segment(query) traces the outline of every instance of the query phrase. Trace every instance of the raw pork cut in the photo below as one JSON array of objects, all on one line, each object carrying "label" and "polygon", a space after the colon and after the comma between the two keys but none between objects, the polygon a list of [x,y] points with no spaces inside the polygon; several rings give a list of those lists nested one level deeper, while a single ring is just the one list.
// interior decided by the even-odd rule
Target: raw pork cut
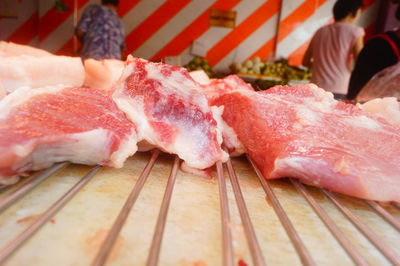
[{"label": "raw pork cut", "polygon": [[371,80],[363,87],[357,96],[357,100],[361,102],[368,101],[375,98],[390,97],[395,97],[400,100],[400,63],[397,64],[392,66],[384,69],[379,72],[373,76]]},{"label": "raw pork cut", "polygon": [[203,169],[212,166],[216,161],[227,159],[227,155],[220,147],[222,140],[220,129],[214,117],[220,115],[221,109],[216,107],[210,108],[204,95],[185,69],[178,67],[160,63],[152,63],[143,59],[129,57],[123,75],[116,88],[113,97],[119,108],[124,111],[137,127],[139,139],[156,146],[167,152],[177,154],[189,167]]},{"label": "raw pork cut", "polygon": [[82,85],[85,77],[85,73],[83,65],[79,57],[55,56],[54,55],[37,57],[29,55],[19,55],[21,56],[2,57],[0,61],[0,82],[3,82],[1,86],[5,89],[7,93],[11,93],[20,87],[26,87],[37,88],[62,84],[73,87]]},{"label": "raw pork cut", "polygon": [[0,105],[0,184],[10,184],[16,182],[19,176],[23,175],[29,171],[42,169],[51,166],[54,162],[69,161],[76,163],[92,165],[99,164],[114,167],[121,167],[126,158],[135,152],[137,139],[135,127],[117,107],[113,101],[110,94],[101,90],[79,87],[75,88],[53,87],[46,87],[34,90],[27,88],[21,88],[1,100]]},{"label": "raw pork cut", "polygon": [[121,76],[125,65],[124,62],[125,61],[113,59],[97,60],[93,59],[88,59],[84,61],[85,75],[85,79],[84,84],[88,86],[93,88],[107,90],[111,90]]},{"label": "raw pork cut", "polygon": [[385,120],[370,113],[364,111],[355,106],[334,100],[332,94],[321,89],[313,84],[290,87],[284,86],[277,86],[263,92],[253,92],[246,90],[235,91],[225,94],[215,101],[215,104],[224,106],[223,118],[236,132],[246,151],[256,163],[266,178],[271,178],[291,177],[298,178],[303,182],[356,197],[386,202],[391,201],[400,201],[400,127],[392,125]]},{"label": "raw pork cut", "polygon": [[[199,82],[202,89],[208,99],[210,105],[214,105],[213,102],[220,96],[228,92],[236,90],[245,90],[254,91],[253,87],[240,78],[236,75],[230,75],[222,79],[210,79],[207,81],[202,75],[201,76],[197,70],[193,75],[191,71],[191,76],[197,81]],[[231,156],[238,156],[244,153],[244,147],[238,139],[236,134],[234,130],[225,123],[222,118],[221,122],[223,130],[223,144],[227,149]]]},{"label": "raw pork cut", "polygon": [[200,84],[203,85],[209,84],[211,80],[208,76],[205,71],[201,70],[197,70],[193,71],[190,71],[189,74],[193,80],[194,80]]},{"label": "raw pork cut", "polygon": [[1,99],[6,96],[7,93],[5,89],[2,85],[1,78],[0,80],[0,99]]},{"label": "raw pork cut", "polygon": [[400,125],[400,104],[396,98],[392,97],[388,97],[384,98],[377,98],[369,101],[363,104],[357,104],[357,106],[366,111],[369,112],[373,113],[386,119],[389,123],[394,124]]},{"label": "raw pork cut", "polygon": [[52,55],[52,54],[44,50],[25,45],[22,45],[10,42],[0,41],[0,56],[12,56],[25,55],[29,55],[39,57],[44,56],[48,56]]}]

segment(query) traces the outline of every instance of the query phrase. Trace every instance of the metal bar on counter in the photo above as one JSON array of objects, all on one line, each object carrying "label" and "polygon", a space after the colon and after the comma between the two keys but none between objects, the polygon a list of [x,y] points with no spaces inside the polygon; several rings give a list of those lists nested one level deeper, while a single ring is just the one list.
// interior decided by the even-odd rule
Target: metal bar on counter
[{"label": "metal bar on counter", "polygon": [[367,200],[365,200],[366,204],[368,205],[375,211],[383,218],[389,223],[398,231],[400,232],[400,221],[398,220],[381,206],[376,202]]},{"label": "metal bar on counter", "polygon": [[31,190],[41,183],[47,178],[68,165],[70,164],[67,162],[62,162],[64,163],[60,163],[56,164],[49,168],[43,171],[35,177],[34,177],[26,183],[21,186],[13,192],[3,198],[0,199],[0,213],[4,211],[6,209],[13,203],[25,195]]},{"label": "metal bar on counter", "polygon": [[176,154],[173,164],[165,191],[157,222],[150,249],[146,265],[151,266],[159,265],[158,263],[164,231],[170,203],[174,186],[179,165],[179,158]]},{"label": "metal bar on counter", "polygon": [[297,190],[301,193],[311,206],[332,234],[347,253],[351,258],[356,265],[360,265],[365,266],[369,265],[367,261],[362,256],[354,246],[345,236],[340,229],[336,225],[335,223],[320,205],[311,195],[308,191],[305,186],[298,181],[290,178],[291,183],[294,185]]},{"label": "metal bar on counter", "polygon": [[160,153],[160,150],[154,150],[151,157],[149,161],[142,172],[135,185],[132,191],[128,197],[118,216],[104,241],[101,246],[92,264],[97,266],[99,265],[103,265],[106,261],[123,226],[126,220],[142,189]]},{"label": "metal bar on counter", "polygon": [[259,180],[268,198],[271,202],[272,206],[286,232],[294,246],[304,266],[305,265],[316,265],[309,252],[302,241],[294,227],[286,213],[276,196],[268,182],[263,176],[251,158],[246,154],[248,160],[256,173]]},{"label": "metal bar on counter", "polygon": [[228,200],[226,184],[224,175],[223,168],[221,161],[218,161],[216,164],[217,173],[219,190],[220,203],[221,215],[221,219],[223,250],[223,265],[228,266],[233,266],[234,264],[233,255],[232,238],[230,224],[230,214]]},{"label": "metal bar on counter", "polygon": [[346,207],[339,202],[336,197],[330,191],[322,190],[325,195],[337,206],[339,210],[341,210],[344,215],[358,228],[360,232],[364,234],[364,236],[368,238],[372,244],[374,244],[382,253],[387,259],[395,265],[400,265],[400,257],[381,240],[377,235],[364,224]]},{"label": "metal bar on counter", "polygon": [[43,226],[47,222],[67,203],[71,200],[74,195],[80,191],[95,175],[103,166],[97,166],[93,168],[69,190],[58,200],[42,214],[28,227],[7,244],[7,245],[0,250],[0,265],[12,254],[19,248]]},{"label": "metal bar on counter", "polygon": [[252,258],[254,265],[257,266],[266,265],[265,260],[261,251],[260,245],[259,245],[256,234],[249,215],[240,187],[236,174],[234,170],[230,158],[226,163],[230,180],[231,182],[237,205],[239,210],[240,216],[244,227],[244,231],[248,242]]}]

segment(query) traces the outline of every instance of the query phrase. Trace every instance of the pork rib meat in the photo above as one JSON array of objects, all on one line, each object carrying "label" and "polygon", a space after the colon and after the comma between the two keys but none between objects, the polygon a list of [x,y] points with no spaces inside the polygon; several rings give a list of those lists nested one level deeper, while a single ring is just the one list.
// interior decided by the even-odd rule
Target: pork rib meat
[{"label": "pork rib meat", "polygon": [[206,98],[196,82],[191,78],[186,70],[180,67],[159,63],[152,63],[143,59],[129,57],[125,69],[121,78],[116,87],[113,97],[119,108],[127,114],[128,118],[132,120],[137,127],[139,139],[156,146],[169,153],[177,154],[189,167],[203,169],[211,166],[217,161],[226,159],[227,155],[220,147],[222,140],[221,132],[214,117],[220,114],[221,110],[216,107],[210,108]]},{"label": "pork rib meat", "polygon": [[[220,96],[226,93],[237,90],[245,90],[254,91],[253,87],[249,84],[236,75],[230,75],[222,79],[210,79],[206,82],[198,81],[201,85],[200,85],[208,100],[210,105],[214,106],[214,101]],[[222,132],[223,138],[223,143],[232,157],[241,155],[245,152],[243,146],[239,140],[234,130],[224,122],[222,118],[221,122],[223,130]],[[191,72],[192,78],[193,76],[197,82],[196,77],[201,76],[198,74],[194,76]],[[194,73],[198,73],[198,71]]]},{"label": "pork rib meat", "polygon": [[101,90],[78,87],[74,88],[54,87],[47,87],[34,90],[27,88],[21,88],[5,97],[0,103],[0,184],[10,184],[16,182],[19,176],[25,174],[29,171],[46,168],[57,162],[66,161],[91,165],[98,164],[115,167],[122,167],[124,160],[138,149],[136,145],[137,140],[135,127],[117,107],[113,101],[110,94]]},{"label": "pork rib meat", "polygon": [[224,105],[223,118],[236,132],[246,151],[255,162],[266,178],[294,177],[305,183],[311,184],[352,196],[385,202],[392,201],[400,202],[400,127],[389,123],[384,119],[362,110],[355,106],[334,100],[332,94],[310,84],[292,87],[277,86],[263,92],[253,92],[246,90],[235,91],[223,95],[215,101],[215,105]]}]

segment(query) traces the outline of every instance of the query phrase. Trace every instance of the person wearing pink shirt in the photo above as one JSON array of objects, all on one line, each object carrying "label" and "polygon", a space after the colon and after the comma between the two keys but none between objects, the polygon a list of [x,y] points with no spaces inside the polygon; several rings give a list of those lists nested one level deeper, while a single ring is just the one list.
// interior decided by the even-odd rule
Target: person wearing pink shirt
[{"label": "person wearing pink shirt", "polygon": [[355,61],[359,53],[363,47],[363,39],[365,32],[363,28],[355,25],[360,15],[363,4],[362,0],[339,0],[334,4],[333,12],[335,23],[324,26],[315,33],[305,54],[303,60],[303,65],[312,68],[312,74],[311,82],[328,91],[332,92],[337,99],[345,99],[346,97],[351,72]]}]

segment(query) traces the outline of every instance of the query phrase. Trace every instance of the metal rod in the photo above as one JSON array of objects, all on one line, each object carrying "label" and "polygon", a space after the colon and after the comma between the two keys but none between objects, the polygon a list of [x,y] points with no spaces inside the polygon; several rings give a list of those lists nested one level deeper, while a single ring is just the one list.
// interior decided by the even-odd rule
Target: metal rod
[{"label": "metal rod", "polygon": [[356,265],[362,265],[364,266],[369,265],[368,263],[362,256],[354,246],[345,236],[342,232],[336,225],[335,223],[329,216],[325,211],[310,194],[304,185],[293,179],[289,179],[295,187],[304,197],[312,207],[317,214],[332,234],[351,258]]},{"label": "metal rod", "polygon": [[308,250],[305,246],[298,234],[283,208],[279,202],[271,187],[267,181],[263,176],[255,164],[247,154],[245,155],[253,167],[262,186],[267,196],[271,202],[274,210],[278,217],[287,234],[292,242],[304,266],[305,265],[316,265],[310,254]]},{"label": "metal rod", "polygon": [[0,213],[4,211],[6,209],[13,203],[25,195],[31,190],[42,182],[48,177],[65,167],[70,164],[68,162],[64,162],[62,163],[58,163],[47,169],[42,172],[31,180],[26,183],[10,194],[0,199]]},{"label": "metal rod", "polygon": [[345,214],[348,218],[370,241],[372,243],[376,246],[389,261],[396,265],[400,265],[400,257],[388,247],[386,245],[377,235],[364,224],[346,207],[340,203],[337,199],[330,191],[322,190],[325,195]]},{"label": "metal rod", "polygon": [[128,197],[125,203],[113,225],[106,238],[102,244],[92,264],[93,265],[104,265],[109,255],[118,236],[120,231],[124,224],[129,214],[143,187],[156,160],[160,153],[160,150],[154,150],[150,159],[137,181],[132,191]]},{"label": "metal rod", "polygon": [[78,192],[79,192],[81,188],[85,186],[102,167],[100,166],[96,166],[90,170],[88,174],[87,174],[78,182],[66,193],[41,215],[27,228],[0,250],[0,265],[12,254],[19,248],[31,237],[48,221]]},{"label": "metal rod", "polygon": [[223,265],[228,266],[233,266],[234,264],[233,258],[232,237],[230,227],[230,214],[228,200],[226,184],[224,175],[223,168],[221,161],[218,161],[216,164],[217,173],[219,189],[221,216],[222,237],[223,243]]},{"label": "metal rod", "polygon": [[233,190],[239,211],[240,215],[244,228],[245,233],[249,246],[252,257],[253,263],[257,266],[266,265],[265,261],[258,242],[247,208],[240,187],[236,174],[234,170],[230,158],[226,163],[230,180],[232,185]]},{"label": "metal rod", "polygon": [[158,265],[158,262],[161,248],[161,244],[163,237],[166,221],[167,216],[171,199],[174,186],[179,165],[179,157],[175,155],[174,163],[169,177],[163,200],[161,205],[160,212],[158,218],[149,253],[147,263],[146,265],[151,266]]},{"label": "metal rod", "polygon": [[389,223],[398,231],[400,232],[400,221],[398,220],[381,206],[376,202],[372,201],[366,200],[366,204],[368,205],[375,211],[383,218]]}]

